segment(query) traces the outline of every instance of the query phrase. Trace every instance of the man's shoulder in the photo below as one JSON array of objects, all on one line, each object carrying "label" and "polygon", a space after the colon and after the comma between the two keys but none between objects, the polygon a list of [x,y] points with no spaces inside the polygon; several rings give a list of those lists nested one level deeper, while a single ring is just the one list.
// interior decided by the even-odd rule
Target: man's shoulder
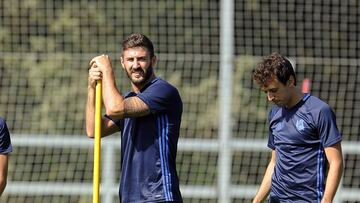
[{"label": "man's shoulder", "polygon": [[156,94],[157,95],[166,95],[171,97],[175,96],[180,97],[180,95],[178,89],[173,85],[169,82],[159,77],[156,77],[151,83],[149,86],[144,92],[151,92]]},{"label": "man's shoulder", "polygon": [[306,107],[310,109],[310,110],[315,112],[326,111],[331,110],[331,108],[328,103],[327,103],[323,100],[315,96],[311,95],[307,100],[305,103]]},{"label": "man's shoulder", "polygon": [[166,80],[163,79],[159,77],[156,77],[152,82],[151,86],[152,85],[153,85],[159,88],[166,88],[170,89],[178,91],[177,90],[177,88],[172,84]]},{"label": "man's shoulder", "polygon": [[316,96],[312,95],[310,95],[308,101],[312,104],[314,104],[327,106],[329,105],[323,100]]},{"label": "man's shoulder", "polygon": [[335,118],[335,115],[333,110],[331,107],[331,106],[321,99],[315,96],[311,96],[305,104],[303,109],[302,107],[302,112],[305,114],[309,115],[313,120],[313,121],[317,123],[323,121],[324,119],[326,120],[331,118]]}]

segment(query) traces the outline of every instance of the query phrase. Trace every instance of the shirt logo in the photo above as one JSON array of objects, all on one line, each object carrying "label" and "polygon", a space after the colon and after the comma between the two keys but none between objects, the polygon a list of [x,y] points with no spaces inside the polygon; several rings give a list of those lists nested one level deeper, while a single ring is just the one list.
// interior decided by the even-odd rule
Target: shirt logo
[{"label": "shirt logo", "polygon": [[303,131],[305,127],[304,126],[304,122],[301,118],[300,120],[297,120],[296,123],[296,127],[299,131]]}]

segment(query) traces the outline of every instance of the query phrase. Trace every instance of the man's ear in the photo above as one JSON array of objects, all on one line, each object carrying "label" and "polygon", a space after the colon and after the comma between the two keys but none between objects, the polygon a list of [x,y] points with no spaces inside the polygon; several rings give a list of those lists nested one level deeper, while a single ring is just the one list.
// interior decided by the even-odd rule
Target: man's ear
[{"label": "man's ear", "polygon": [[295,86],[295,80],[293,76],[291,75],[290,74],[289,80],[287,82],[288,85],[291,86]]},{"label": "man's ear", "polygon": [[124,60],[122,56],[120,58],[120,62],[123,69],[125,69],[124,62]]},{"label": "man's ear", "polygon": [[154,55],[151,60],[153,68],[154,67],[155,67],[157,63],[157,59],[156,55]]}]

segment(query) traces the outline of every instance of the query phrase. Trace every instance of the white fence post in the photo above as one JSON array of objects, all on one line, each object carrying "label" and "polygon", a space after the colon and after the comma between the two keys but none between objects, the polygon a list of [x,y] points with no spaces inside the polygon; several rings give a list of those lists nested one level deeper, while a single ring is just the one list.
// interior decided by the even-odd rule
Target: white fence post
[{"label": "white fence post", "polygon": [[221,0],[220,21],[220,60],[219,67],[220,70],[219,85],[219,141],[218,172],[218,187],[219,193],[218,202],[225,203],[230,203],[231,197],[229,194],[231,182],[231,162],[232,156],[231,147],[229,147],[232,137],[231,135],[232,131],[231,106],[233,81],[232,81],[234,54],[234,4],[233,0]]}]

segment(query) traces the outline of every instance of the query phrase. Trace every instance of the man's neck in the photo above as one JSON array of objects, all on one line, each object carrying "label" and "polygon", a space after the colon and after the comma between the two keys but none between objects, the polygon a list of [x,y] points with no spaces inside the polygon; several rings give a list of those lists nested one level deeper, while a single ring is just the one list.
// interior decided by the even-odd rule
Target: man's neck
[{"label": "man's neck", "polygon": [[286,105],[286,109],[287,108],[289,109],[293,107],[301,101],[304,95],[298,88],[295,88],[292,94],[292,98],[288,105]]}]

